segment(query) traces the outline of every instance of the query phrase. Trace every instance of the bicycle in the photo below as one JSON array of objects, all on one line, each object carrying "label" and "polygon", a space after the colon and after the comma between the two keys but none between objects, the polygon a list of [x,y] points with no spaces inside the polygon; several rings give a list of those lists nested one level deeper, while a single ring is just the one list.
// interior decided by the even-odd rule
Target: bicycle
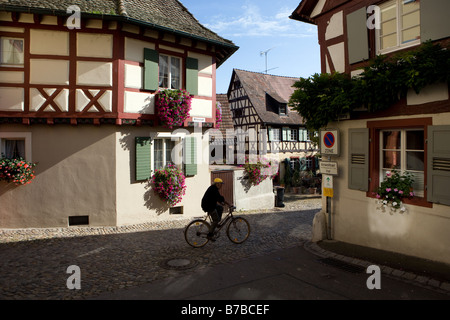
[{"label": "bicycle", "polygon": [[[237,208],[233,206],[229,206],[228,213],[218,224],[211,240],[215,241],[220,235],[220,230],[227,224],[226,233],[230,241],[236,244],[240,244],[247,240],[250,234],[250,224],[245,218],[241,217],[233,216],[233,211]],[[207,218],[194,220],[187,225],[184,232],[186,242],[191,246],[195,248],[199,248],[205,246],[209,241],[208,235],[212,220],[209,214]],[[207,221],[208,217],[210,222]]]}]

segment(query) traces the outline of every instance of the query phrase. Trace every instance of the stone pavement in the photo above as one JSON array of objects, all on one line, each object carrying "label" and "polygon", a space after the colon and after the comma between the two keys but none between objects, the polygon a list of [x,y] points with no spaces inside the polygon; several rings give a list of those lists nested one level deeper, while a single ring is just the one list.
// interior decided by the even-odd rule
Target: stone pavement
[{"label": "stone pavement", "polygon": [[[311,224],[314,216],[321,208],[321,199],[307,199],[289,202],[284,209],[276,208],[270,210],[243,213],[250,223],[252,229],[250,238],[242,245],[237,245],[230,242],[222,229],[222,234],[216,242],[208,244],[200,250],[191,247],[184,241],[183,229],[191,219],[176,218],[170,221],[159,221],[137,225],[118,227],[80,227],[40,229],[0,230],[0,299],[83,299],[120,289],[133,287],[157,280],[177,276],[215,265],[236,261],[290,247],[297,246],[311,237]],[[72,265],[79,266],[81,273],[81,290],[68,290],[66,283],[71,274],[67,272],[67,268]],[[170,260],[188,258],[196,263],[195,268],[180,268],[166,263]]]},{"label": "stone pavement", "polygon": [[[311,226],[314,215],[321,210],[321,199],[300,199],[288,195],[285,208],[277,208],[255,212],[238,213],[248,219],[252,229],[250,238],[243,245],[237,245],[230,242],[223,231],[219,240],[200,249],[191,248],[184,240],[183,229],[191,219],[176,218],[170,221],[157,221],[150,223],[130,226],[97,228],[91,227],[13,230],[0,230],[0,299],[90,299],[99,296],[106,296],[110,293],[185,276],[217,267],[276,253],[282,250],[302,246],[310,252],[321,257],[332,257],[341,261],[366,267],[372,263],[326,250],[309,241],[311,237]],[[448,282],[382,266],[382,273],[450,296],[450,286]],[[67,273],[67,268],[73,265],[79,266],[81,273],[81,290],[68,290],[66,283],[71,274]]]}]

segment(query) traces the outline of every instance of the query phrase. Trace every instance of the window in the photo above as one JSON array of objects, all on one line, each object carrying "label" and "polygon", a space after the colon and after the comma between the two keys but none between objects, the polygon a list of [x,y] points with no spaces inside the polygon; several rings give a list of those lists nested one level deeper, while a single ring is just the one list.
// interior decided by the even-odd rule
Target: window
[{"label": "window", "polygon": [[396,169],[402,172],[409,172],[414,175],[414,180],[413,188],[416,195],[420,197],[424,197],[424,154],[424,129],[403,129],[401,130],[380,130],[380,183],[385,178],[386,172],[391,170]]},{"label": "window", "polygon": [[181,89],[181,59],[176,57],[159,54],[159,87],[163,88],[176,89]]},{"label": "window", "polygon": [[289,136],[289,141],[297,141],[298,139],[298,133],[297,129],[290,129]]},{"label": "window", "polygon": [[269,141],[280,141],[281,139],[280,133],[280,129],[278,128],[269,128]]},{"label": "window", "polygon": [[367,191],[367,196],[374,197],[372,192],[379,187],[387,171],[394,169],[410,172],[414,177],[413,189],[416,195],[413,199],[404,199],[405,203],[432,208],[432,203],[427,199],[430,195],[430,162],[427,158],[430,154],[430,127],[432,127],[432,118],[427,118],[418,118],[387,120],[376,120],[367,122],[367,128],[349,129],[349,156],[348,185],[349,189]]},{"label": "window", "polygon": [[0,158],[6,158],[11,159],[18,158],[22,158],[28,161],[31,161],[31,133],[19,132],[0,132]]},{"label": "window", "polygon": [[284,128],[282,130],[282,137],[283,141],[298,141],[298,129]]},{"label": "window", "polygon": [[1,64],[18,65],[23,65],[24,61],[24,40],[19,38],[1,37],[1,42],[0,46],[1,50]]},{"label": "window", "polygon": [[378,41],[378,52],[383,53],[397,49],[417,44],[420,42],[420,1],[410,0],[392,0],[381,4],[380,7],[381,22],[377,37]]},{"label": "window", "polygon": [[162,139],[155,139],[153,146],[153,171],[155,170],[162,169],[169,164],[173,164],[176,162],[175,159],[172,159],[172,151],[175,146],[175,141],[172,141],[171,138],[166,138]]},{"label": "window", "polygon": [[287,104],[283,103],[280,103],[279,106],[279,115],[286,115],[287,113]]}]

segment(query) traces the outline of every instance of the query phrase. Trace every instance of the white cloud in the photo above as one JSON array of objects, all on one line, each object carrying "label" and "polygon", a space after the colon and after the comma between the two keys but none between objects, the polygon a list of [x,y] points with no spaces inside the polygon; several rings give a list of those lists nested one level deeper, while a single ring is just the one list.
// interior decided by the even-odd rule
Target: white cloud
[{"label": "white cloud", "polygon": [[232,18],[221,16],[216,16],[211,19],[213,22],[204,24],[205,26],[223,36],[242,37],[265,37],[270,36],[295,38],[317,36],[315,30],[303,25],[300,22],[289,19],[289,17],[292,12],[292,8],[284,7],[270,15],[265,15],[261,12],[261,8],[255,4],[248,1],[240,8],[242,13]]}]

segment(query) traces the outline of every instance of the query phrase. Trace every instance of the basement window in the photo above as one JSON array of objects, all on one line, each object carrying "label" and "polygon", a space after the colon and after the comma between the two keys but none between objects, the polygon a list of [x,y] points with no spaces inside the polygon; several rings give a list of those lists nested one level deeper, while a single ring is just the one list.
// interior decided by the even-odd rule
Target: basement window
[{"label": "basement window", "polygon": [[89,216],[69,216],[69,226],[90,225],[89,224]]},{"label": "basement window", "polygon": [[177,207],[173,207],[169,209],[169,214],[175,214],[173,215],[179,214],[183,214],[183,206],[179,206]]}]

